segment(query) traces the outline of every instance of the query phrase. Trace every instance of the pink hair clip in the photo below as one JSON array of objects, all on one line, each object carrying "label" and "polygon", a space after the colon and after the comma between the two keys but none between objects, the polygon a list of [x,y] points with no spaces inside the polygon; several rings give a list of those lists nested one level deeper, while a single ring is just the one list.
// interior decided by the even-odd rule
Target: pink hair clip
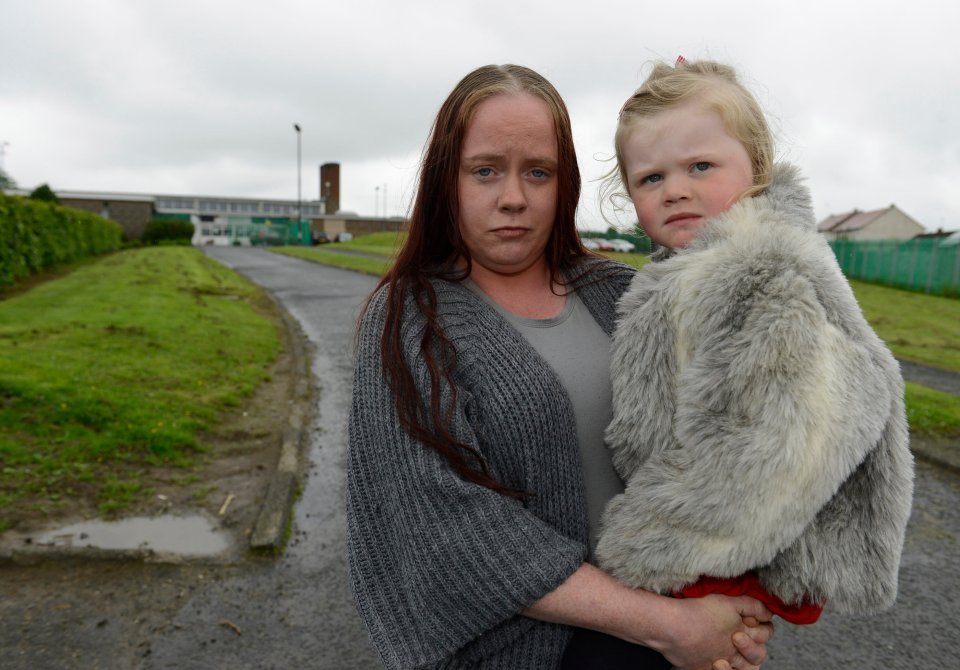
[{"label": "pink hair clip", "polygon": [[675,68],[678,68],[687,63],[687,60],[681,55],[679,55],[676,60],[675,63]]}]

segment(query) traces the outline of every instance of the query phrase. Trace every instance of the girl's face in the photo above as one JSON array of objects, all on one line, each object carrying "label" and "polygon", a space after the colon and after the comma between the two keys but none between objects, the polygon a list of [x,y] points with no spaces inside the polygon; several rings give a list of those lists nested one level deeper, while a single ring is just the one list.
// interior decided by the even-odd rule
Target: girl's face
[{"label": "girl's face", "polygon": [[650,239],[658,244],[674,249],[682,248],[692,240],[702,222],[723,213],[741,197],[754,183],[750,158],[742,144],[727,133],[718,113],[693,102],[665,110],[653,116],[636,121],[623,140],[621,153],[628,181],[627,185],[640,225]]}]

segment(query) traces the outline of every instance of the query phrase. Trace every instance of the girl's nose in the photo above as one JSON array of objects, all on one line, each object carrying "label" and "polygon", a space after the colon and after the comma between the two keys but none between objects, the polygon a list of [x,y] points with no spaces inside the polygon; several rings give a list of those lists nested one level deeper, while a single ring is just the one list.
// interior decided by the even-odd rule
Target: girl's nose
[{"label": "girl's nose", "polygon": [[673,176],[665,178],[663,193],[665,202],[669,203],[673,203],[690,198],[690,186],[688,180],[682,176]]}]

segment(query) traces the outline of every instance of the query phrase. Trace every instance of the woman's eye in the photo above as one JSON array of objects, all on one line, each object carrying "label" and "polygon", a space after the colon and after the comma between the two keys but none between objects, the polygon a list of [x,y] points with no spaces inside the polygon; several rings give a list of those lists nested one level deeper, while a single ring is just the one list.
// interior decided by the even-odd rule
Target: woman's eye
[{"label": "woman's eye", "polygon": [[703,172],[708,170],[711,166],[709,162],[698,162],[693,165],[693,170],[697,172]]},{"label": "woman's eye", "polygon": [[476,174],[481,177],[487,177],[492,176],[493,172],[492,168],[486,167],[481,167],[476,170]]},{"label": "woman's eye", "polygon": [[548,175],[546,171],[540,168],[536,168],[531,171],[531,175],[535,178],[540,179],[545,179]]}]

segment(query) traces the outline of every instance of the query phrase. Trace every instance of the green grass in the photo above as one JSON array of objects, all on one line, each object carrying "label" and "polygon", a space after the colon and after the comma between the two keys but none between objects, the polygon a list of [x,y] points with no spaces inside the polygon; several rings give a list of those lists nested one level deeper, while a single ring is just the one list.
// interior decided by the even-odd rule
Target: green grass
[{"label": "green grass", "polygon": [[278,327],[259,311],[267,298],[249,282],[192,248],[164,247],[122,251],[0,302],[0,502],[0,529],[9,506],[54,507],[70,496],[86,495],[96,500],[104,514],[121,509],[148,492],[138,483],[144,467],[163,464],[189,468],[200,449],[196,433],[213,422],[220,410],[237,404],[266,377],[266,367],[279,351]]},{"label": "green grass", "polygon": [[325,251],[323,247],[274,247],[269,250],[274,252],[326,265],[377,276],[381,276],[391,266],[391,261],[387,258],[379,259],[334,252],[330,251]]},{"label": "green grass", "polygon": [[376,254],[388,258],[394,257],[406,239],[406,232],[382,232],[355,237],[352,241],[335,243],[333,247],[344,249]]},{"label": "green grass", "polygon": [[[956,299],[930,295],[855,281],[850,283],[867,320],[896,356],[907,360],[960,372],[960,300]],[[649,262],[647,256],[638,254],[603,253],[605,255],[638,268]]]},{"label": "green grass", "polygon": [[[279,247],[270,249],[275,252],[339,268],[356,271],[375,276],[382,276],[401,247],[406,237],[406,233],[384,232],[360,236],[349,242],[339,242],[317,247]],[[372,254],[380,258],[374,258],[337,252],[336,250],[357,252],[361,254]]]},{"label": "green grass", "polygon": [[[851,285],[867,319],[878,334],[899,358],[960,372],[960,300],[934,296],[854,281]],[[324,247],[313,248],[287,247],[276,251],[323,263],[379,276],[389,267],[389,261],[382,262],[323,251]],[[394,256],[405,235],[388,232],[362,236],[348,243],[337,243],[336,248],[356,250],[376,254],[388,259]],[[602,252],[606,256],[638,268],[648,263],[648,256],[641,254]]]},{"label": "green grass", "polygon": [[941,297],[853,281],[851,285],[867,319],[878,334],[898,357],[924,364],[960,372],[960,299]]},{"label": "green grass", "polygon": [[601,251],[600,254],[607,257],[638,269],[641,268],[649,262],[649,256],[645,254]]},{"label": "green grass", "polygon": [[[140,481],[150,466],[173,465],[184,468],[183,480],[191,480],[190,467],[202,449],[195,435],[215,421],[220,410],[235,405],[256,387],[279,348],[278,328],[257,309],[265,299],[260,290],[192,248],[168,247],[131,250],[77,265],[70,273],[26,289],[14,287],[0,302],[0,532],[18,507],[54,511],[83,495],[95,500],[104,515],[125,509],[150,492]],[[960,372],[960,301],[856,282],[851,283],[868,320],[898,356]],[[918,434],[960,436],[960,397],[907,383],[906,399],[911,430]],[[396,232],[364,236],[336,247],[380,255],[380,260],[325,251],[325,247],[276,249],[282,253],[380,276],[388,266],[399,242]],[[604,254],[639,268],[648,261],[644,254]]]},{"label": "green grass", "polygon": [[960,437],[960,397],[908,382],[906,386],[906,394],[907,416],[911,432],[922,435]]}]

